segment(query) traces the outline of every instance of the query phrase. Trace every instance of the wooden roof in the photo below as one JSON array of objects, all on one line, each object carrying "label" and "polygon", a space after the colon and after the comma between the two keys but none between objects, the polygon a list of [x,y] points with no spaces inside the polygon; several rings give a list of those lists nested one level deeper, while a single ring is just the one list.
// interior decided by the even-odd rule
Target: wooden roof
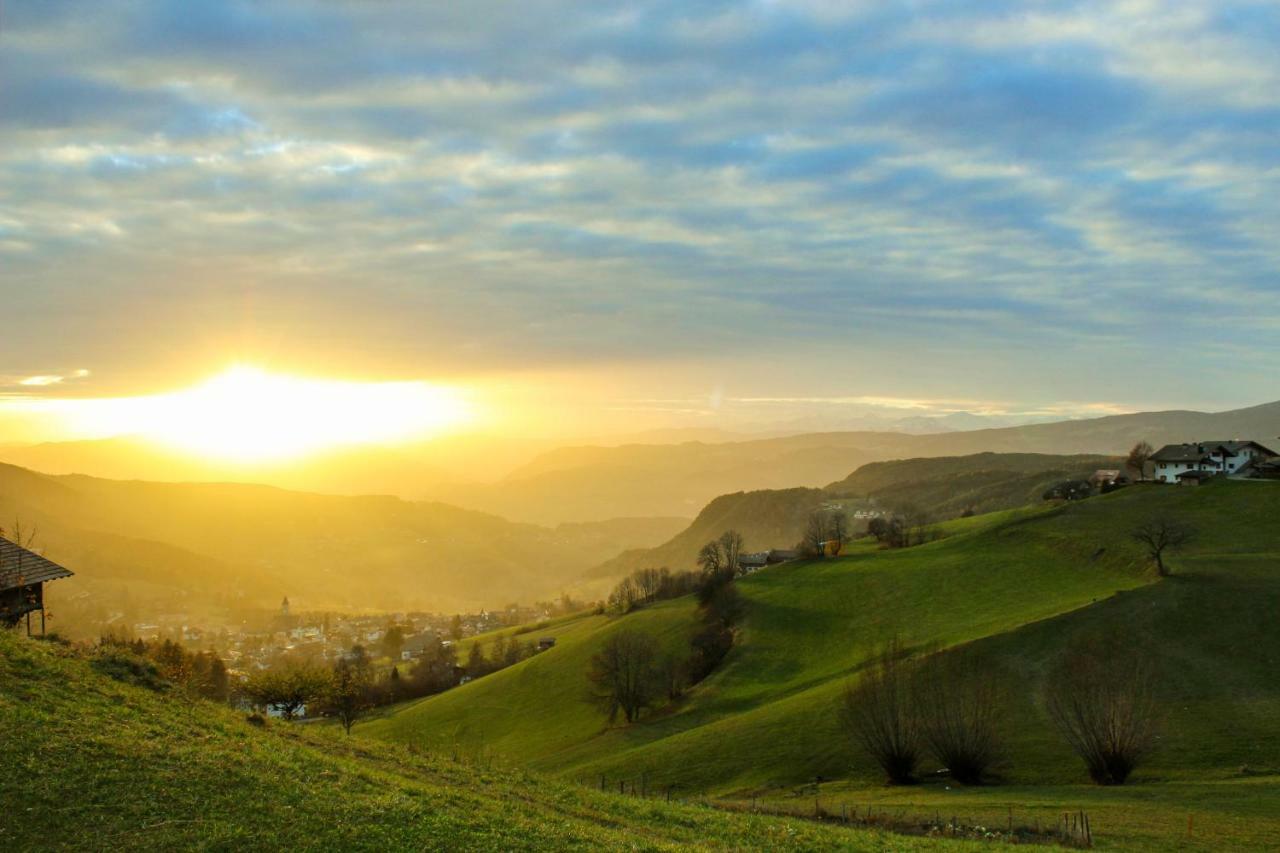
[{"label": "wooden roof", "polygon": [[0,536],[0,590],[8,589],[72,576],[74,573],[40,555]]}]

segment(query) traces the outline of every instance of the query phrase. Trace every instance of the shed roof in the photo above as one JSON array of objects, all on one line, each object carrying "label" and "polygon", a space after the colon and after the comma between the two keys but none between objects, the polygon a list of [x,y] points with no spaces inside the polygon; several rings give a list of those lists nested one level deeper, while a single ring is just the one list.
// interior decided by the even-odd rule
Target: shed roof
[{"label": "shed roof", "polygon": [[13,588],[72,576],[74,573],[40,555],[0,536],[0,590]]}]

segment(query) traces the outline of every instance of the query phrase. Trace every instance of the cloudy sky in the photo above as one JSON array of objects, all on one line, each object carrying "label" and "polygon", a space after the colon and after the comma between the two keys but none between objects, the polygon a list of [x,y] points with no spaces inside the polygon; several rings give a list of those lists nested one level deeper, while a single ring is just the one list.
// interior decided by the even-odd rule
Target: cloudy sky
[{"label": "cloudy sky", "polygon": [[729,410],[782,419],[819,409],[1083,414],[1154,407],[1228,408],[1280,397],[1280,8],[1274,2],[835,2],[669,3],[149,2],[16,0],[0,12],[0,289],[8,319],[0,345],[0,381],[11,395],[110,395],[173,387],[235,360],[353,378],[488,382],[651,426]]}]

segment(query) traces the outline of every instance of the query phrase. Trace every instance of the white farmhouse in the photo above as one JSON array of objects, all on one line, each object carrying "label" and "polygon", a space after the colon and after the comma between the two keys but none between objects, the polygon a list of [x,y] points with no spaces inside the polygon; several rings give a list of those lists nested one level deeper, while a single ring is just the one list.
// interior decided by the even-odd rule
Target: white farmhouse
[{"label": "white farmhouse", "polygon": [[1166,445],[1150,457],[1156,481],[1170,483],[1197,482],[1207,476],[1222,474],[1227,475],[1241,474],[1256,463],[1275,457],[1276,453],[1254,441],[1231,441],[1209,441],[1186,444]]}]

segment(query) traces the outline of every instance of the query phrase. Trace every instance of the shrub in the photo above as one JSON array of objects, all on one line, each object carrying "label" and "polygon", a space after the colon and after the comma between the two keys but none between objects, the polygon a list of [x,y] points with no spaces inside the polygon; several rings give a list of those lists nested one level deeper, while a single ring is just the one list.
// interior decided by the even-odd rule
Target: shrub
[{"label": "shrub", "polygon": [[1154,697],[1154,684],[1149,665],[1143,658],[1122,648],[1117,640],[1069,649],[1049,675],[1046,690],[1046,705],[1051,719],[1073,749],[1084,760],[1092,781],[1105,785],[1122,784],[1154,747],[1158,723],[1158,711]]},{"label": "shrub", "polygon": [[114,646],[102,646],[95,652],[90,665],[99,672],[115,680],[160,692],[168,690],[171,685],[161,674],[157,665],[149,659],[136,654],[126,648]]},{"label": "shrub", "polygon": [[914,782],[921,753],[921,726],[915,703],[909,666],[903,659],[904,653],[898,641],[893,640],[861,680],[846,690],[839,716],[843,730],[882,768],[891,784],[908,784]]},{"label": "shrub", "polygon": [[968,785],[981,784],[1005,755],[1001,737],[1005,715],[1006,697],[998,679],[988,670],[984,669],[969,655],[953,652],[933,654],[922,668],[916,683],[923,737],[936,758],[958,782]]}]

